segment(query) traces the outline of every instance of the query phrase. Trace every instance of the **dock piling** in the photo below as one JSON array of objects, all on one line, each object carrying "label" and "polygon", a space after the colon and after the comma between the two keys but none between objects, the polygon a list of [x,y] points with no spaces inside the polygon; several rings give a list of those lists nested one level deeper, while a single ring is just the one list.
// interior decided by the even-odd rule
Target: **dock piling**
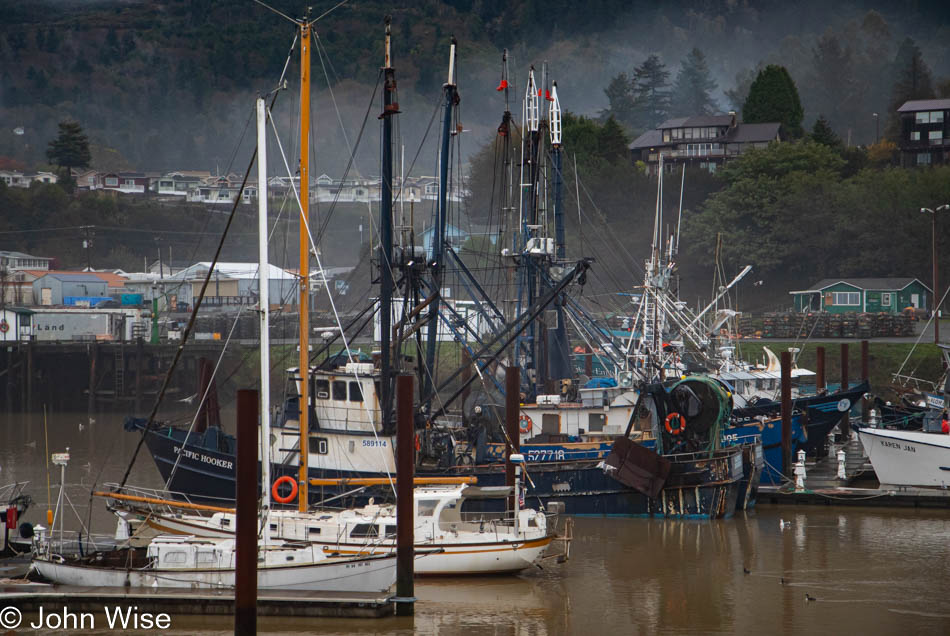
[{"label": "dock piling", "polygon": [[235,610],[234,636],[256,636],[257,602],[257,539],[258,443],[258,392],[253,390],[238,390],[237,395],[237,410],[236,537]]},{"label": "dock piling", "polygon": [[[519,428],[520,408],[520,369],[516,366],[508,366],[506,370],[506,380],[505,425],[508,441],[506,448],[505,462],[506,470],[506,486],[514,487],[516,478],[515,471],[515,466],[510,460],[511,455],[520,453],[520,432]],[[508,511],[514,510],[515,504],[514,497],[508,496]]]},{"label": "dock piling", "polygon": [[780,358],[781,370],[781,407],[782,429],[782,443],[783,473],[786,477],[791,478],[793,468],[792,459],[791,434],[791,352],[783,351]]},{"label": "dock piling", "polygon": [[396,479],[397,501],[397,547],[396,616],[414,616],[414,515],[413,506],[414,458],[413,387],[413,375],[400,373],[397,377],[396,395],[397,405],[397,475]]},{"label": "dock piling", "polygon": [[[866,340],[861,340],[861,376],[862,382],[869,382],[869,342]],[[869,420],[870,402],[865,393],[861,398],[862,408],[862,423],[866,426]]]},{"label": "dock piling", "polygon": [[[846,343],[841,343],[841,383],[840,390],[845,392],[849,387],[849,345]],[[843,415],[840,425],[841,434],[844,441],[850,440],[850,423],[848,410]]]},{"label": "dock piling", "polygon": [[816,363],[816,392],[820,394],[826,389],[825,360],[825,348],[822,346],[817,346],[816,353],[817,358]]}]

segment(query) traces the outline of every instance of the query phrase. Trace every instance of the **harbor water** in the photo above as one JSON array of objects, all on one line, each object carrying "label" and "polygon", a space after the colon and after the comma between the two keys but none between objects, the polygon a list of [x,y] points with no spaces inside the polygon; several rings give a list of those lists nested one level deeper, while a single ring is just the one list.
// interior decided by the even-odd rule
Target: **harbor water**
[{"label": "harbor water", "polygon": [[[882,508],[837,507],[765,505],[729,520],[711,522],[605,518],[577,518],[570,561],[559,565],[553,561],[514,577],[417,580],[415,617],[374,620],[322,619],[259,619],[259,634],[443,634],[447,635],[672,634],[950,634],[950,575],[947,534],[950,511]],[[92,533],[113,533],[115,525],[102,500],[89,500],[92,487],[122,478],[139,438],[122,430],[120,415],[49,414],[45,434],[42,414],[3,416],[0,451],[0,484],[27,479],[35,502],[25,519],[35,523],[45,521],[47,502],[46,437],[52,454],[70,448],[71,458],[67,471],[68,493],[79,515],[92,522]],[[232,634],[230,618],[173,615],[167,634]],[[159,488],[161,479],[144,447],[130,474],[129,484]],[[56,497],[60,473],[50,465],[52,499]],[[77,514],[65,516],[67,528],[78,528]],[[234,416],[225,416],[230,429]]]}]

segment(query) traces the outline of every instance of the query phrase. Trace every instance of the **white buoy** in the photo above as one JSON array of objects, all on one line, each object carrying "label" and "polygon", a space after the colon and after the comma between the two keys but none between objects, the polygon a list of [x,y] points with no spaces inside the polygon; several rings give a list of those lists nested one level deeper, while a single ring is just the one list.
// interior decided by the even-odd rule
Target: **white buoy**
[{"label": "white buoy", "polygon": [[838,451],[836,456],[838,465],[836,478],[842,480],[847,479],[845,468],[846,468],[846,453],[843,449]]},{"label": "white buoy", "polygon": [[805,486],[806,468],[803,459],[804,452],[800,450],[799,457],[799,461],[794,464],[795,486],[795,492],[804,492]]}]

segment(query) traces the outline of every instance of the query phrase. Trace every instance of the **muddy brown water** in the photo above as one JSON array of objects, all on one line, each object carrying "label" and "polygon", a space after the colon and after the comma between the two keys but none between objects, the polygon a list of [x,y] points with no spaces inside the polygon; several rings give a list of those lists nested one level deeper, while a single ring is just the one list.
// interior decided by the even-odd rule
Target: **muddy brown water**
[{"label": "muddy brown water", "polygon": [[[711,522],[608,518],[577,518],[571,560],[509,577],[418,580],[416,614],[412,619],[353,620],[341,619],[259,619],[259,634],[411,634],[478,635],[648,634],[950,634],[950,511],[843,507],[760,505],[756,510],[728,520]],[[121,415],[57,413],[46,418],[50,453],[71,449],[66,490],[80,515],[92,521],[94,532],[113,533],[115,523],[102,502],[88,497],[94,484],[121,480],[139,438],[123,431]],[[42,414],[0,415],[0,484],[26,480],[36,501],[25,520],[43,522],[47,504],[46,438]],[[233,629],[230,618],[174,616],[168,634],[231,634]],[[145,448],[132,468],[129,483],[149,487],[162,485],[157,470]],[[50,466],[51,496],[56,497],[60,471]],[[66,515],[66,524],[77,528],[76,515]],[[233,413],[224,420],[233,425]]]}]

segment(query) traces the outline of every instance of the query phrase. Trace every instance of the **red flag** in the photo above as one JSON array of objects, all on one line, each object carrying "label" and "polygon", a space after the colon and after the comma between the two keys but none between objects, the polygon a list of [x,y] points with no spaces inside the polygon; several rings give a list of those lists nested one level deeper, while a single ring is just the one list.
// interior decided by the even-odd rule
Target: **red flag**
[{"label": "red flag", "polygon": [[502,91],[507,88],[508,88],[509,85],[507,80],[503,79],[502,79],[499,85],[496,90],[498,91]]},{"label": "red flag", "polygon": [[553,101],[549,90],[545,90],[545,99],[548,101]]}]

